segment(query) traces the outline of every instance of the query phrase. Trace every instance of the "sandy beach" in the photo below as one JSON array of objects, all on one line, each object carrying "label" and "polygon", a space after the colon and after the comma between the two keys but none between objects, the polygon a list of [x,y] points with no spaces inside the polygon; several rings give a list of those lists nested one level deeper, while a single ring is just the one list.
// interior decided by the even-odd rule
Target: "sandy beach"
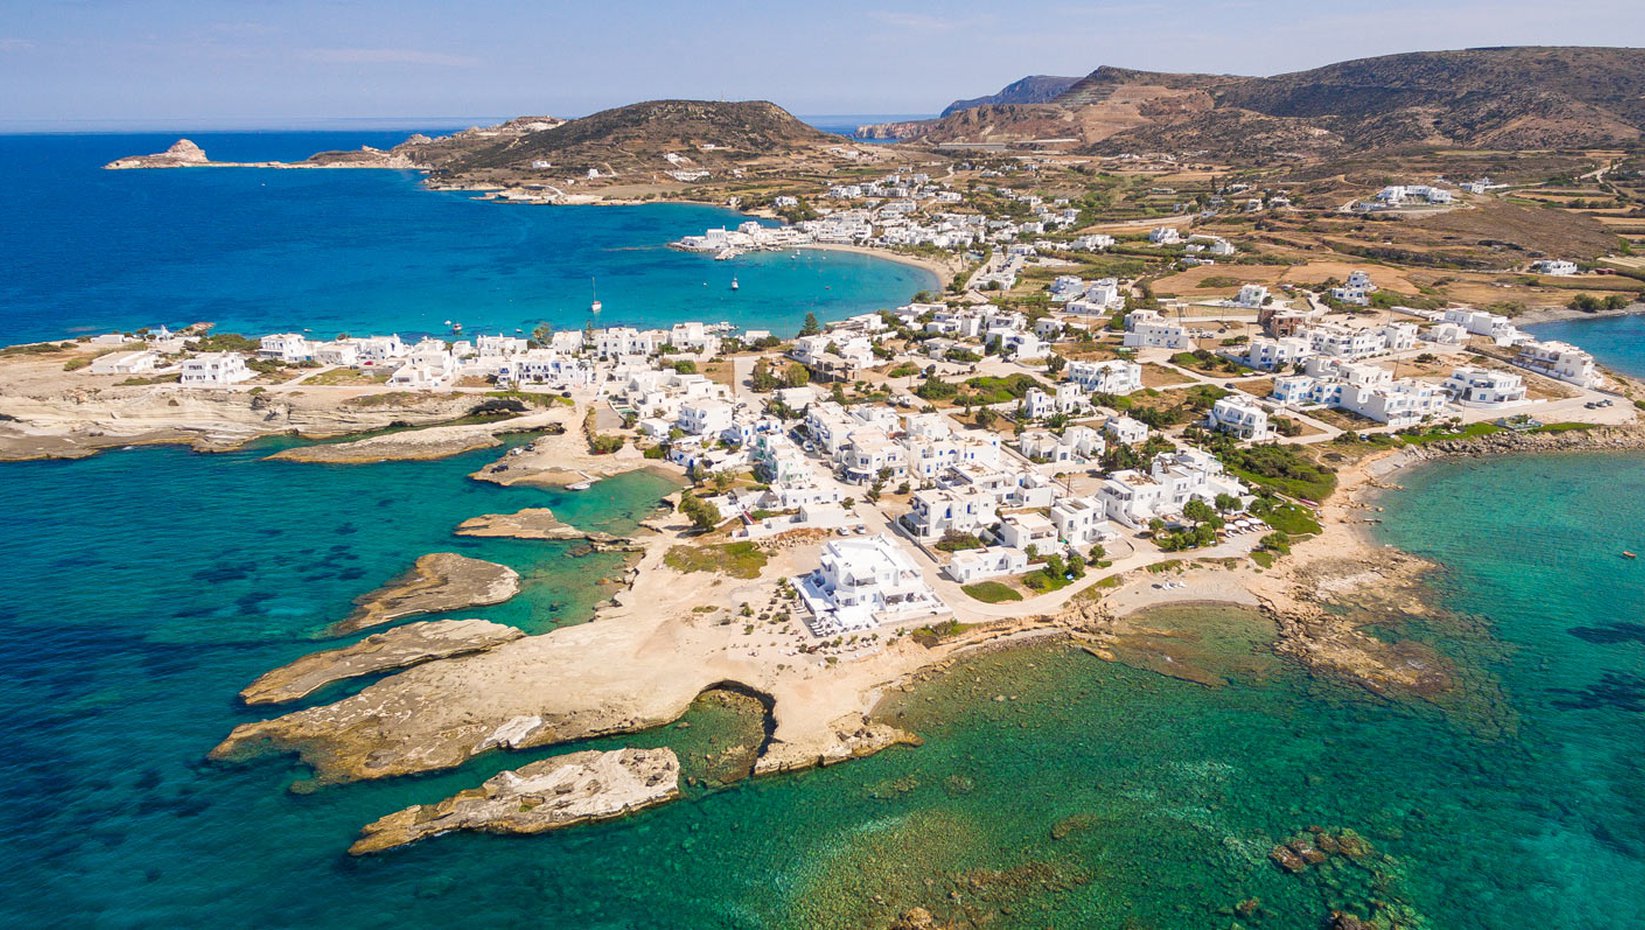
[{"label": "sandy beach", "polygon": [[809,250],[847,252],[866,255],[920,268],[937,276],[939,290],[964,267],[963,261],[957,257],[929,257],[912,255],[885,249],[833,243],[812,243],[798,247]]}]

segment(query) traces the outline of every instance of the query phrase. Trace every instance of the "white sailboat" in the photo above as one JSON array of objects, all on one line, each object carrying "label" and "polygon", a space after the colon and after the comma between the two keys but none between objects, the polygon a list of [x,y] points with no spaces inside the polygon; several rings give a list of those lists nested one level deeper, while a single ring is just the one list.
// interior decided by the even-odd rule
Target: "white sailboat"
[{"label": "white sailboat", "polygon": [[597,296],[597,280],[591,277],[591,291],[593,298],[590,308],[590,313],[598,314],[604,306]]},{"label": "white sailboat", "polygon": [[736,277],[733,276],[730,283],[730,290],[734,291],[738,290],[740,286]]}]

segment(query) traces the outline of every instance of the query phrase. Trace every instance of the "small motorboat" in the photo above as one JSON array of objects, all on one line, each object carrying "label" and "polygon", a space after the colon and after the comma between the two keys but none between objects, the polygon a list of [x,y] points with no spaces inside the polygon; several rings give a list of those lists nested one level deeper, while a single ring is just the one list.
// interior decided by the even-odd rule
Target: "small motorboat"
[{"label": "small motorboat", "polygon": [[590,489],[592,485],[592,483],[588,481],[584,481],[565,485],[565,489],[571,491],[584,491]]},{"label": "small motorboat", "polygon": [[737,278],[733,276],[730,283],[730,290],[735,291],[739,289],[739,284]]},{"label": "small motorboat", "polygon": [[1621,554],[1623,558],[1630,559],[1637,559],[1637,554],[1631,551],[1624,550]]}]

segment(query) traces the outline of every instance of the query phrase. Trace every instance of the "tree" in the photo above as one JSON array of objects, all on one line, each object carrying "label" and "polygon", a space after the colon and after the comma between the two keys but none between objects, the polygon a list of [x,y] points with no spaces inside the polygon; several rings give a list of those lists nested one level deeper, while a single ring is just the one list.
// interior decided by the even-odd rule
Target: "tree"
[{"label": "tree", "polygon": [[790,388],[804,387],[809,383],[810,377],[809,371],[802,365],[798,363],[791,363],[785,371],[784,378],[784,384]]},{"label": "tree", "polygon": [[984,407],[976,411],[974,423],[978,426],[985,429],[990,428],[997,419],[998,415],[991,407]]},{"label": "tree", "polygon": [[822,327],[815,314],[815,313],[808,312],[800,329],[798,335],[802,337],[816,335],[822,332]]},{"label": "tree", "polygon": [[1066,366],[1067,360],[1059,354],[1052,353],[1047,359],[1046,366],[1048,372],[1053,375],[1059,374]]},{"label": "tree", "polygon": [[716,505],[711,502],[700,499],[690,492],[686,492],[681,499],[680,510],[692,523],[696,528],[702,531],[712,530],[722,522],[722,517]]},{"label": "tree", "polygon": [[1216,519],[1216,514],[1212,507],[1199,498],[1190,499],[1184,506],[1183,511],[1184,517],[1197,523],[1207,523]]},{"label": "tree", "polygon": [[541,322],[532,330],[531,341],[540,346],[547,345],[550,341],[553,329],[551,325],[547,322]]},{"label": "tree", "polygon": [[769,360],[762,358],[756,362],[750,377],[750,386],[756,393],[769,393],[781,385],[781,381],[774,372]]},{"label": "tree", "polygon": [[1215,506],[1218,511],[1225,513],[1234,512],[1240,509],[1240,503],[1238,497],[1225,493],[1219,493],[1215,499]]},{"label": "tree", "polygon": [[1069,573],[1076,579],[1084,576],[1087,565],[1086,559],[1077,552],[1068,557],[1067,562],[1067,568]]}]

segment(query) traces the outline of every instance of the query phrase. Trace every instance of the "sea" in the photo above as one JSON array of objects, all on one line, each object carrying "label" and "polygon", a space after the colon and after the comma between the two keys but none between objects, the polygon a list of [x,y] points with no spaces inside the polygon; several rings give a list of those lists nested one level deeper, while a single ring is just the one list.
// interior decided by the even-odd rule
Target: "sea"
[{"label": "sea", "polygon": [[1589,351],[1600,365],[1633,377],[1645,377],[1645,315],[1629,313],[1589,318],[1578,317],[1528,326],[1527,330],[1542,340],[1565,341]]},{"label": "sea", "polygon": [[[424,190],[415,172],[376,170],[279,170],[231,169],[104,171],[100,166],[122,156],[162,151],[183,134],[0,134],[0,255],[0,345],[210,320],[222,331],[250,334],[308,330],[318,337],[386,333],[447,335],[455,321],[467,334],[530,332],[543,321],[560,330],[588,325],[653,327],[691,319],[791,334],[811,312],[824,321],[901,305],[917,292],[943,283],[919,267],[866,255],[820,250],[749,254],[724,262],[667,248],[671,240],[750,219],[730,209],[692,205],[528,207],[480,201],[474,193]],[[352,131],[186,133],[214,159],[228,161],[296,160],[318,151],[391,146],[407,138],[409,129]],[[589,310],[596,297],[604,305],[598,319]]]},{"label": "sea", "polygon": [[[431,551],[457,551],[519,569],[525,588],[512,602],[463,612],[540,633],[589,620],[624,568],[620,557],[557,542],[457,538],[451,529],[470,516],[544,505],[575,526],[622,534],[650,513],[672,482],[641,471],[578,492],[499,486],[467,479],[496,449],[430,462],[324,465],[268,460],[288,439],[225,453],[143,446],[80,460],[0,464],[0,722],[0,777],[9,801],[0,822],[0,925],[25,927],[582,928],[886,928],[915,906],[954,927],[1318,928],[1345,912],[1378,928],[1624,930],[1645,926],[1645,564],[1619,554],[1645,550],[1645,455],[1535,456],[1437,463],[1404,472],[1382,497],[1378,540],[1435,561],[1424,616],[1376,615],[1375,636],[1426,643],[1442,654],[1460,688],[1445,699],[1383,698],[1273,654],[1273,627],[1249,610],[1188,604],[1148,615],[1152,631],[1107,661],[1069,647],[1040,645],[969,658],[897,695],[881,712],[925,741],[845,764],[783,776],[738,779],[733,762],[761,739],[761,715],[732,699],[699,701],[679,726],[527,752],[487,754],[449,773],[316,788],[291,758],[219,765],[205,755],[234,725],[263,716],[236,703],[236,692],[266,670],[337,642],[318,638],[354,601]],[[681,800],[621,820],[529,838],[452,834],[381,856],[345,855],[361,824],[408,805],[437,801],[505,769],[569,750],[627,745],[675,747],[693,778]],[[412,195],[508,223],[608,223],[607,211],[500,208],[416,190],[414,179],[364,172],[227,172],[147,174],[254,188],[262,183],[367,185],[358,214],[437,209],[406,205]],[[279,311],[280,282],[306,292],[308,275],[342,274],[295,264],[236,325]],[[1269,853],[1300,835],[1331,853],[1295,873],[1276,865]],[[186,253],[177,266],[254,279],[232,256]],[[266,261],[269,246],[223,219],[217,240],[243,243],[246,262]],[[424,234],[407,233],[399,268],[416,267]],[[367,685],[335,684],[305,703],[334,700]],[[497,265],[476,259],[464,281],[491,281]],[[40,205],[34,226],[77,225]],[[150,280],[134,248],[123,280]],[[249,143],[241,157],[299,154]],[[454,226],[466,237],[493,235],[478,222]],[[82,325],[66,303],[55,326]],[[432,246],[449,259],[464,243]]]}]

